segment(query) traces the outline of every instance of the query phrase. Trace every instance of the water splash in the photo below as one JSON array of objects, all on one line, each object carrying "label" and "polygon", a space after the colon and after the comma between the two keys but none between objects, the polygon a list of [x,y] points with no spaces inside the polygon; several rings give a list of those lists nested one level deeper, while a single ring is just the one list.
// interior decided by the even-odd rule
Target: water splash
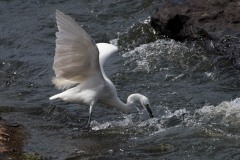
[{"label": "water splash", "polygon": [[225,128],[232,133],[236,134],[236,133],[240,136],[237,132],[239,132],[240,130],[240,124],[238,123],[240,120],[240,98],[238,98],[234,100],[229,102],[228,101],[224,101],[218,105],[216,106],[205,106],[195,111],[196,116],[201,123],[204,124],[219,125],[223,128]]},{"label": "water splash", "polygon": [[99,130],[103,130],[108,128],[119,127],[123,127],[130,126],[132,123],[133,125],[132,116],[131,114],[129,115],[124,116],[124,119],[120,121],[109,121],[101,123],[96,121],[97,120],[95,120],[91,122],[91,126],[92,130],[98,131]]},{"label": "water splash", "polygon": [[[123,57],[128,58],[124,65],[128,66],[132,66],[132,71],[134,72],[138,71],[147,72],[154,72],[164,70],[167,68],[169,70],[175,69],[185,71],[185,72],[190,71],[195,71],[201,69],[203,69],[203,65],[207,65],[209,59],[205,55],[204,51],[195,44],[190,44],[178,42],[174,40],[165,40],[161,39],[163,40],[158,40],[154,42],[146,44],[143,44],[135,48],[134,49],[123,54]],[[168,64],[165,62],[168,61]]]},{"label": "water splash", "polygon": [[221,134],[221,136],[229,136],[240,137],[240,126],[238,122],[240,121],[240,97],[232,101],[225,101],[215,106],[212,105],[208,106],[204,106],[192,112],[189,111],[184,108],[176,110],[172,112],[166,107],[160,106],[155,106],[153,107],[156,118],[142,120],[140,117],[138,121],[134,120],[135,115],[133,114],[128,115],[124,115],[123,120],[118,120],[103,122],[103,123],[95,121],[91,122],[92,130],[96,131],[103,130],[111,128],[128,128],[128,132],[137,132],[137,134],[142,134],[152,136],[171,129],[176,127],[181,128],[187,127],[189,129],[197,127],[198,128],[203,128],[205,134],[217,135]]},{"label": "water splash", "polygon": [[186,109],[181,109],[174,111],[176,112],[171,113],[167,107],[157,106],[155,106],[154,109],[155,117],[157,118],[150,118],[152,119],[147,118],[146,114],[141,110],[137,113],[127,114],[128,115],[123,114],[123,119],[103,122],[99,122],[95,120],[91,122],[91,126],[92,130],[96,131],[103,130],[111,128],[128,128],[136,131],[142,134],[156,133],[161,132],[165,130],[165,128],[169,128],[169,127],[178,125],[179,124],[183,121],[185,113],[186,114],[188,114],[188,110],[187,112]]}]

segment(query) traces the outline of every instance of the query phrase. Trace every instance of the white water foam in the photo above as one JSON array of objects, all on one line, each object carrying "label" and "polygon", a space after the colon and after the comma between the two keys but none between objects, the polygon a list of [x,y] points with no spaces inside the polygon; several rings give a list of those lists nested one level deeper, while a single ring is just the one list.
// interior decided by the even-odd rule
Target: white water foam
[{"label": "white water foam", "polygon": [[211,106],[213,105],[207,106],[205,106],[195,111],[196,114],[200,115],[201,119],[199,120],[205,123],[207,122],[218,123],[231,127],[240,127],[240,122],[239,124],[240,118],[240,98],[236,98],[235,100],[231,101],[224,101],[218,105],[216,106]]},{"label": "white water foam", "polygon": [[[174,111],[176,112],[171,113],[167,107],[155,106],[155,110],[156,110],[155,114],[155,118],[146,118],[147,115],[145,114],[141,111],[138,112],[140,113],[127,114],[129,115],[123,114],[123,119],[121,120],[115,121],[99,122],[95,120],[91,122],[91,128],[96,131],[101,130],[112,128],[122,127],[122,128],[126,127],[133,128],[137,127],[140,131],[146,130],[150,130],[155,132],[159,132],[164,131],[165,127],[166,129],[166,124],[170,121],[174,121],[179,120],[181,123],[183,115],[188,114],[188,113],[185,109],[181,109]],[[136,121],[136,115],[133,114],[138,114],[139,118],[138,117]]]},{"label": "white water foam", "polygon": [[100,123],[95,120],[91,122],[91,126],[92,130],[98,131],[96,130],[101,130],[109,128],[118,127],[123,127],[131,125],[133,122],[132,114],[129,115],[124,115],[124,119],[119,121],[109,121],[101,123]]},{"label": "white water foam", "polygon": [[[160,71],[167,68],[163,65],[166,60],[173,63],[172,68],[176,63],[178,68],[182,68],[184,70],[188,69],[192,69],[192,66],[190,64],[194,60],[198,59],[199,62],[203,61],[207,61],[207,57],[205,57],[202,50],[195,46],[195,44],[190,45],[172,40],[166,40],[162,39],[151,43],[141,45],[128,52],[125,53],[121,56],[129,58],[125,61],[125,65],[129,65],[130,64],[135,63],[136,68],[132,70],[135,71],[144,71],[148,72],[156,70],[156,69]],[[207,72],[206,76],[210,76]]]},{"label": "white water foam", "polygon": [[195,110],[192,114],[184,108],[176,110],[171,113],[167,107],[158,106],[154,106],[155,114],[159,114],[153,118],[135,122],[133,114],[125,115],[123,119],[118,121],[110,121],[101,123],[96,121],[91,122],[92,130],[96,131],[111,128],[127,128],[135,130],[140,133],[145,134],[152,136],[165,131],[174,127],[184,127],[182,126],[189,127],[210,127],[210,128],[214,127],[214,130],[220,132],[224,135],[232,137],[239,137],[240,125],[239,120],[240,122],[240,97],[232,101],[224,101],[218,105],[214,106],[213,105],[207,106],[203,106],[202,108]]}]

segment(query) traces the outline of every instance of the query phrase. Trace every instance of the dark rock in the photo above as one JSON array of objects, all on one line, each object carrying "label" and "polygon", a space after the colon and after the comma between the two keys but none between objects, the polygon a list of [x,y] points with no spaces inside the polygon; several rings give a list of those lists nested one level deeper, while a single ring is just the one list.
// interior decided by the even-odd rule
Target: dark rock
[{"label": "dark rock", "polygon": [[166,37],[181,41],[186,40],[200,40],[204,42],[205,48],[215,52],[219,55],[218,59],[227,58],[231,61],[234,66],[240,68],[240,46],[239,48],[240,40],[240,0],[207,0],[209,1],[201,0],[186,0],[178,4],[176,1],[169,1],[162,7],[157,8],[155,14],[151,18],[150,24],[155,30],[158,35],[162,37]]},{"label": "dark rock", "polygon": [[203,0],[186,0],[185,2],[180,4],[172,3],[168,2],[164,7],[159,7],[151,18],[151,26],[155,29],[158,34],[166,36],[177,40],[194,39],[205,38],[210,39],[217,38],[219,31],[228,30],[240,32],[240,0],[211,0],[207,1]]},{"label": "dark rock", "polygon": [[22,152],[24,144],[24,141],[26,137],[25,134],[24,129],[19,125],[14,124],[14,125],[7,122],[1,117],[0,118],[0,159],[13,159],[18,157]]}]

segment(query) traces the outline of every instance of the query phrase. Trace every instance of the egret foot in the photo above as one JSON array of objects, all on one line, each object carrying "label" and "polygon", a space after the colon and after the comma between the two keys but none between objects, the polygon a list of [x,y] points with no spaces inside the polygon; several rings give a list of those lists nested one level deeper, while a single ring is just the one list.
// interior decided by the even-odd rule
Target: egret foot
[{"label": "egret foot", "polygon": [[88,124],[80,129],[84,132],[88,132],[92,130],[91,125],[90,127],[90,123],[88,123]]}]

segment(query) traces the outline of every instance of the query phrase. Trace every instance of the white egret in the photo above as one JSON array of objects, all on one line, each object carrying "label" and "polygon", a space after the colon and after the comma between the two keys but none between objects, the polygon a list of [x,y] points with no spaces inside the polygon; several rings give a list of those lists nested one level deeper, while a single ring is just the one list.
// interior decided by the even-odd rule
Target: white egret
[{"label": "white egret", "polygon": [[104,72],[103,67],[104,63],[109,56],[117,51],[119,49],[115,46],[107,43],[100,43],[96,44],[88,34],[69,16],[57,10],[56,13],[56,18],[58,30],[56,34],[56,47],[53,68],[55,72],[55,76],[52,81],[58,89],[63,89],[66,90],[49,98],[51,100],[58,98],[68,102],[81,104],[85,104],[90,106],[89,112],[89,116],[87,126],[90,126],[92,111],[94,106],[97,102],[109,105],[114,107],[126,113],[130,112],[135,109],[135,103],[139,102],[148,112],[150,117],[153,117],[148,98],[142,95],[137,93],[130,95],[127,99],[127,104],[124,103],[118,98],[115,86],[107,77]]}]

